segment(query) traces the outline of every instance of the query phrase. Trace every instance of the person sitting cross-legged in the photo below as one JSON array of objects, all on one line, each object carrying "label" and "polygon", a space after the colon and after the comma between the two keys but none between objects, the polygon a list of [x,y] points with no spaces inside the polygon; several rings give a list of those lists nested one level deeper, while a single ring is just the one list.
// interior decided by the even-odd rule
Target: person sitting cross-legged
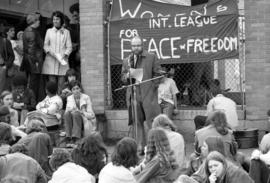
[{"label": "person sitting cross-legged", "polygon": [[91,100],[89,96],[83,93],[82,92],[82,87],[79,81],[72,81],[70,84],[70,90],[72,91],[72,95],[71,95],[67,98],[67,102],[66,109],[64,116],[65,126],[67,145],[71,145],[68,143],[74,143],[84,135],[85,136],[91,133],[91,131],[95,131],[96,129],[96,120],[94,112],[93,112]]}]

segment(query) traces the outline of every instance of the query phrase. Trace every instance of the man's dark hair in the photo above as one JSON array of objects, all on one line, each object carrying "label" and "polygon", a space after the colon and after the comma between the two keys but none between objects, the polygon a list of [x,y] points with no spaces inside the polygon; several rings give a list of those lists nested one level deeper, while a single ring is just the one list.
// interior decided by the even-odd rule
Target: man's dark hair
[{"label": "man's dark hair", "polygon": [[46,85],[46,89],[50,94],[54,95],[58,94],[57,93],[58,88],[57,83],[53,82],[54,81],[49,81]]},{"label": "man's dark hair", "polygon": [[76,4],[71,5],[69,9],[69,10],[71,14],[75,11],[79,13],[79,3],[74,3]]},{"label": "man's dark hair", "polygon": [[121,166],[121,165],[127,168],[128,168],[132,167],[136,165],[138,161],[137,150],[137,145],[135,140],[131,138],[127,137],[125,137],[118,142],[112,155],[112,163],[117,166]]},{"label": "man's dark hair", "polygon": [[61,26],[64,24],[65,20],[64,14],[63,13],[59,11],[56,11],[52,13],[52,20],[54,16],[55,17],[56,17],[60,18],[61,22]]},{"label": "man's dark hair", "polygon": [[74,81],[73,81],[69,84],[69,88],[71,91],[73,87],[78,86],[81,90],[82,92],[82,86],[80,82],[76,80]]},{"label": "man's dark hair", "polygon": [[71,68],[72,69],[67,70],[66,74],[65,75],[65,80],[68,81],[68,77],[71,76],[75,76],[77,80],[77,77],[78,79],[77,74],[75,70]]}]

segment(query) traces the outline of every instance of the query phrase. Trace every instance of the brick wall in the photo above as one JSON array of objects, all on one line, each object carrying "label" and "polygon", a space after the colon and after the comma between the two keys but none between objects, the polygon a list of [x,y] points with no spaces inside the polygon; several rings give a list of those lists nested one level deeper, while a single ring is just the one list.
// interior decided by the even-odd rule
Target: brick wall
[{"label": "brick wall", "polygon": [[245,0],[245,6],[246,28],[246,102],[247,106],[246,111],[246,116],[248,120],[256,122],[261,121],[261,122],[266,121],[267,117],[266,112],[270,107],[270,0]]},{"label": "brick wall", "polygon": [[103,14],[103,10],[104,6],[102,0],[80,0],[80,7],[81,41],[81,60],[82,84],[86,93],[91,97],[95,113],[104,113],[105,108],[106,90],[106,72],[105,67],[107,67],[105,63],[104,35]]}]

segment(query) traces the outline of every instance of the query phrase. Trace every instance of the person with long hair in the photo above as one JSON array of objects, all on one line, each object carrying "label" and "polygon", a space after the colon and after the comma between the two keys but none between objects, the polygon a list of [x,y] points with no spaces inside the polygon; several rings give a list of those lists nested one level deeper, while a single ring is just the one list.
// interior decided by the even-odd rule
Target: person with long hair
[{"label": "person with long hair", "polygon": [[136,175],[135,175],[137,182],[141,183],[160,182],[169,182],[167,183],[173,182],[179,177],[180,173],[179,165],[177,163],[172,150],[168,139],[163,129],[159,128],[154,128],[149,131],[148,138],[146,153],[145,158],[145,166],[142,170],[141,172]]},{"label": "person with long hair", "polygon": [[161,114],[156,117],[155,117],[153,121],[152,128],[156,128],[158,127],[162,128],[165,132],[168,138],[171,148],[174,152],[175,157],[178,165],[181,166],[184,164],[185,156],[185,142],[183,137],[180,133],[176,132],[176,127],[173,121],[165,114]]},{"label": "person with long hair", "polygon": [[78,164],[88,170],[89,173],[97,178],[102,168],[107,164],[108,158],[108,154],[104,143],[101,134],[98,132],[93,132],[88,136],[83,138],[78,145],[73,151],[72,154],[72,158],[76,164]]},{"label": "person with long hair", "polygon": [[137,149],[137,144],[135,140],[131,138],[127,137],[125,137],[119,141],[116,146],[112,155],[111,159],[112,161],[105,166],[101,171],[99,175],[99,183],[136,183],[136,181],[131,171],[130,172],[130,168],[136,166],[138,162]]},{"label": "person with long hair", "polygon": [[209,114],[206,121],[207,126],[203,127],[205,128],[200,129],[195,132],[195,152],[198,156],[200,153],[200,149],[203,144],[204,141],[210,136],[217,136],[222,137],[226,145],[226,150],[225,148],[226,153],[230,154],[231,153],[233,157],[236,154],[237,144],[234,138],[233,133],[233,132],[228,125],[226,116],[224,112],[222,111],[216,111],[214,112]]},{"label": "person with long hair", "polygon": [[206,175],[203,182],[206,183],[253,183],[253,181],[246,172],[242,169],[228,162],[222,154],[216,151],[212,151],[207,157],[205,163],[205,169]]}]

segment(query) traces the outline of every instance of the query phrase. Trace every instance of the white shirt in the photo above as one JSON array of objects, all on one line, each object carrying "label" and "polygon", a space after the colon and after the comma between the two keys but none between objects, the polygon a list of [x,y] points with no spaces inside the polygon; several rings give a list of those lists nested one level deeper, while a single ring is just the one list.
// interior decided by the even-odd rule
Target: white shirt
[{"label": "white shirt", "polygon": [[170,78],[164,78],[164,82],[163,82],[159,84],[158,93],[158,103],[160,104],[162,101],[163,100],[172,104],[172,105],[176,105],[174,103],[173,96],[177,94],[178,92],[179,94],[179,91],[176,85],[174,80]]},{"label": "white shirt", "polygon": [[88,171],[84,168],[71,162],[67,162],[60,167],[53,173],[52,178],[48,183],[95,183],[95,177],[88,173]]},{"label": "white shirt", "polygon": [[207,106],[207,116],[212,112],[218,110],[224,111],[225,115],[226,115],[227,121],[230,127],[235,128],[239,123],[237,114],[236,103],[232,100],[229,98],[228,98],[221,94],[218,94],[218,95],[210,100]]}]

